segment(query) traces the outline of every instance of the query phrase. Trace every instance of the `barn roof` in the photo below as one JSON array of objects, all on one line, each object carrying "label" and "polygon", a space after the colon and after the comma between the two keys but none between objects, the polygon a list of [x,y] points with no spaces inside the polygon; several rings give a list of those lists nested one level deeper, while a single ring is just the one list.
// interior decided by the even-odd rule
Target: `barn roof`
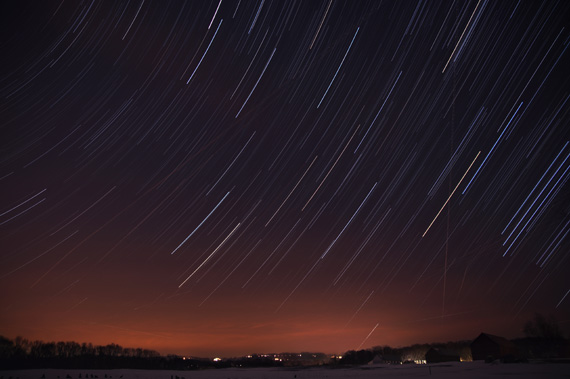
[{"label": "barn roof", "polygon": [[498,345],[506,346],[510,346],[514,344],[513,343],[507,339],[503,337],[498,336],[486,333],[481,333],[472,343],[482,338],[486,338],[490,340]]}]

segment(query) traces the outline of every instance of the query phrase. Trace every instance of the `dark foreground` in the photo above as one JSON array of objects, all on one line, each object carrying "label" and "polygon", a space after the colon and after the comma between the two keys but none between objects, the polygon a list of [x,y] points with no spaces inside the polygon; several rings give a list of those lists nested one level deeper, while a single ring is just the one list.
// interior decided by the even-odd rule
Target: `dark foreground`
[{"label": "dark foreground", "polygon": [[191,379],[223,378],[228,379],[272,379],[351,378],[367,379],[378,378],[386,379],[397,378],[460,378],[464,379],[487,378],[570,378],[570,364],[556,363],[537,363],[498,364],[478,362],[464,362],[460,363],[421,365],[384,365],[360,366],[349,368],[309,368],[305,369],[283,368],[253,368],[243,369],[235,368],[192,371],[170,371],[136,370],[125,369],[121,370],[67,370],[45,369],[0,371],[0,379],[58,379],[70,378],[77,379],[105,379]]}]

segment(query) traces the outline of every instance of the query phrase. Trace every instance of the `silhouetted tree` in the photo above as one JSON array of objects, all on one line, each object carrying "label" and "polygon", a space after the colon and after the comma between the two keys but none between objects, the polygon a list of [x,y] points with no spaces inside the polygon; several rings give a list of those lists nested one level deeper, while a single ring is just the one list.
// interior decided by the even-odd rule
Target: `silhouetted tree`
[{"label": "silhouetted tree", "polygon": [[553,315],[546,317],[540,313],[536,313],[533,319],[526,322],[524,326],[523,330],[527,338],[518,340],[517,344],[524,350],[525,354],[531,357],[544,358],[562,357],[570,355],[570,348],[568,340],[565,339],[557,321]]},{"label": "silhouetted tree", "polygon": [[81,346],[80,354],[84,356],[94,356],[95,354],[95,349],[91,343],[82,343]]},{"label": "silhouetted tree", "polygon": [[10,340],[2,336],[0,336],[0,358],[4,358],[5,359],[13,357],[16,351],[14,343]]},{"label": "silhouetted tree", "polygon": [[527,337],[535,338],[539,338],[552,341],[561,340],[563,339],[563,335],[557,321],[553,315],[546,317],[540,313],[536,313],[533,319],[526,322],[523,329],[524,332]]},{"label": "silhouetted tree", "polygon": [[20,336],[17,336],[14,341],[14,344],[16,348],[20,350],[25,354],[29,354],[31,350],[32,344],[32,342]]}]

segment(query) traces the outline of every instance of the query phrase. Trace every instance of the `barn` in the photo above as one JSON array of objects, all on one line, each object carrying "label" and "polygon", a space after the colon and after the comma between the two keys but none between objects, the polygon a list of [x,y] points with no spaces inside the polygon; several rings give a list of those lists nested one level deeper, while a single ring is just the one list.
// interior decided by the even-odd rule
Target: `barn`
[{"label": "barn", "polygon": [[400,355],[390,354],[377,354],[374,358],[373,360],[368,363],[369,365],[386,364],[402,364],[402,359]]},{"label": "barn", "polygon": [[482,333],[470,344],[473,360],[481,360],[512,359],[519,355],[516,345],[512,342],[502,337],[486,333]]}]

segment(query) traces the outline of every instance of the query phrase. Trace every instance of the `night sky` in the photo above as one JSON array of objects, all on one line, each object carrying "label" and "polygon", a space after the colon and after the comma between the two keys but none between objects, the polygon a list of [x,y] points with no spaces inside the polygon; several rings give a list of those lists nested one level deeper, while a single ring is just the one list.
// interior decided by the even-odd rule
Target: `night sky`
[{"label": "night sky", "polygon": [[523,335],[522,326],[537,312],[556,317],[567,334],[570,328],[570,51],[569,1],[242,1],[93,1],[14,1],[1,4],[0,333],[6,337],[121,345],[196,356],[224,356],[283,351],[319,351],[338,354],[350,349],[474,338],[483,331],[511,338]]}]

